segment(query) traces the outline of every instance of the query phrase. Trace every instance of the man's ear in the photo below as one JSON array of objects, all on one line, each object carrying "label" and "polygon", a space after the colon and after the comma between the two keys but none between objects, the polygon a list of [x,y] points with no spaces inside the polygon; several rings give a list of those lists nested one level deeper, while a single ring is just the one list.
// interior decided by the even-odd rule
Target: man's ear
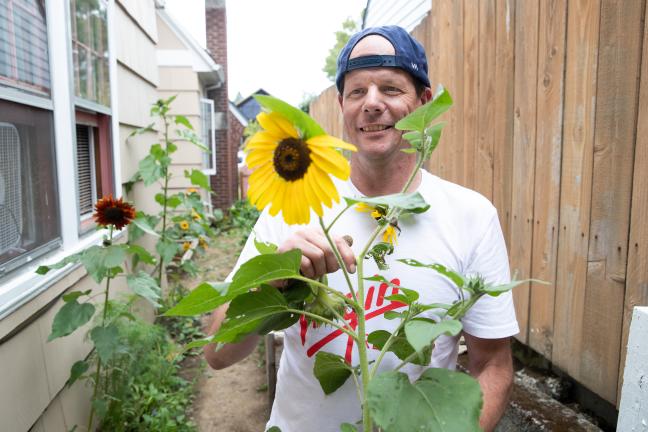
[{"label": "man's ear", "polygon": [[431,88],[427,87],[426,87],[424,91],[422,92],[421,96],[421,100],[422,106],[431,100],[433,96]]},{"label": "man's ear", "polygon": [[341,94],[339,92],[338,95],[338,101],[341,109],[343,106],[343,98]]}]

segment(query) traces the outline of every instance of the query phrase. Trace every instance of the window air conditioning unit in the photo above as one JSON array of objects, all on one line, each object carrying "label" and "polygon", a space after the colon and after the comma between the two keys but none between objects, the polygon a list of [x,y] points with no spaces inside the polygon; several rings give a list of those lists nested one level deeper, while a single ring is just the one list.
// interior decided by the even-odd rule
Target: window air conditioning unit
[{"label": "window air conditioning unit", "polygon": [[13,124],[0,122],[0,255],[20,245],[22,230],[22,198],[20,144],[20,137],[17,129]]}]

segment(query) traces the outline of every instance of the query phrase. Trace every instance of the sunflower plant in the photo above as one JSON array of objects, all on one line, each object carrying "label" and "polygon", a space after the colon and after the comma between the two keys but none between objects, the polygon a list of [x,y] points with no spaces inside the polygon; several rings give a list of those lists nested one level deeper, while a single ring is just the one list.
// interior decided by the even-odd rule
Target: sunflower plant
[{"label": "sunflower plant", "polygon": [[[156,279],[160,283],[169,263],[178,255],[183,253],[184,246],[188,241],[190,245],[196,244],[202,248],[213,234],[210,217],[200,195],[199,190],[211,191],[208,176],[198,169],[184,170],[184,177],[194,186],[186,191],[171,193],[169,186],[172,176],[170,168],[173,161],[173,155],[178,151],[180,143],[187,143],[197,146],[203,151],[209,153],[209,149],[201,142],[192,125],[185,116],[170,114],[171,104],[175,99],[175,95],[165,99],[160,99],[151,107],[150,114],[160,126],[161,141],[150,146],[149,154],[139,162],[137,171],[125,185],[128,192],[137,181],[142,181],[145,186],[157,185],[160,191],[153,197],[161,210],[156,214],[138,212],[129,229],[129,243],[135,242],[146,233],[151,234],[157,238],[155,248],[158,255],[157,265],[155,269]],[[131,136],[154,131],[155,122],[134,131]],[[176,130],[176,136],[172,137],[171,130],[174,125]]]},{"label": "sunflower plant", "polygon": [[[280,100],[267,96],[256,96],[265,110],[257,117],[262,129],[251,138],[246,147],[248,166],[254,170],[250,177],[250,201],[260,209],[268,207],[271,215],[281,214],[287,224],[307,224],[314,213],[336,257],[350,289],[350,298],[329,286],[326,279],[312,280],[300,274],[301,250],[276,253],[277,246],[254,241],[260,254],[240,266],[230,283],[202,283],[166,314],[183,316],[205,313],[230,302],[226,317],[216,335],[190,343],[188,347],[239,341],[251,334],[261,335],[293,325],[303,316],[310,321],[331,326],[348,335],[358,346],[359,365],[350,365],[339,355],[322,351],[316,354],[313,372],[325,394],[332,394],[351,377],[355,381],[361,406],[362,430],[371,431],[375,427],[385,431],[437,430],[478,431],[482,397],[478,382],[468,375],[444,369],[428,368],[415,383],[398,370],[408,363],[429,366],[434,340],[442,335],[458,335],[462,328],[461,319],[477,300],[486,295],[497,296],[523,281],[493,287],[477,277],[470,278],[436,263],[423,263],[410,259],[400,260],[408,265],[439,273],[455,284],[462,297],[452,305],[422,303],[416,290],[398,286],[399,293],[386,298],[405,304],[405,309],[391,316],[400,322],[393,333],[383,330],[365,334],[365,280],[394,285],[381,275],[367,277],[363,272],[364,259],[373,259],[381,270],[387,268],[386,257],[398,246],[399,218],[406,214],[414,215],[427,211],[430,206],[419,193],[405,193],[420,168],[431,155],[440,140],[443,123],[430,124],[452,106],[452,99],[446,90],[441,88],[433,100],[402,119],[396,125],[411,145],[402,151],[416,154],[417,163],[401,193],[386,196],[356,199],[346,198],[343,210],[326,226],[322,218],[324,209],[340,199],[330,175],[346,181],[350,173],[349,163],[337,149],[355,151],[354,146],[330,136],[308,115]],[[329,233],[341,214],[351,208],[367,213],[377,224],[357,257],[356,284],[352,283],[338,250]],[[392,353],[403,362],[394,370],[379,373],[378,368],[386,353]],[[369,344],[380,350],[377,360],[370,364],[366,355]],[[423,319],[422,312],[431,309],[439,310],[440,320]],[[347,311],[357,315],[357,328],[352,328],[343,318]],[[346,424],[340,426],[345,431],[357,431],[356,425]],[[271,282],[286,280],[285,288],[276,288]]]},{"label": "sunflower plant", "polygon": [[[135,208],[121,198],[117,199],[107,195],[96,203],[93,217],[98,229],[107,230],[102,244],[93,246],[53,264],[40,266],[35,272],[43,275],[54,269],[62,268],[68,265],[82,265],[93,280],[98,284],[105,282],[105,289],[98,294],[93,294],[92,290],[68,292],[62,297],[64,304],[55,315],[48,341],[69,335],[93,320],[94,323],[89,330],[89,338],[95,348],[93,359],[79,360],[73,364],[67,384],[69,386],[81,377],[85,377],[91,381],[93,386],[93,402],[87,430],[91,430],[95,412],[103,413],[104,401],[98,395],[106,390],[109,381],[100,379],[103,366],[114,367],[111,363],[117,356],[124,353],[125,346],[120,339],[119,320],[135,319],[127,308],[115,308],[110,299],[111,281],[118,277],[125,277],[128,286],[137,297],[143,298],[157,308],[160,297],[160,287],[156,280],[144,271],[125,273],[126,262],[135,258],[149,264],[155,264],[156,258],[139,245],[113,244],[113,234],[131,224],[136,214]],[[103,295],[103,302],[100,308],[96,307],[93,300],[96,295]],[[93,361],[95,365],[95,372],[88,372]]]}]

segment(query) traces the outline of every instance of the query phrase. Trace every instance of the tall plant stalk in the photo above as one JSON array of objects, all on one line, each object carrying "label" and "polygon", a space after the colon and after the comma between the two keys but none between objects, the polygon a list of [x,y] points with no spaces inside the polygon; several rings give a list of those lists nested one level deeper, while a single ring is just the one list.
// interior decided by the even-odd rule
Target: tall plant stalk
[{"label": "tall plant stalk", "polygon": [[[163,201],[162,224],[160,237],[162,241],[166,241],[166,233],[167,223],[166,225],[167,215],[168,191],[169,173],[168,166],[164,166],[163,169],[164,180],[163,191]],[[168,133],[169,125],[166,113],[162,112],[162,117],[164,124],[164,151],[167,157],[169,152],[168,145],[169,142],[168,137]],[[158,277],[158,283],[161,287],[162,281],[162,276],[165,266],[162,254],[160,254]]]}]

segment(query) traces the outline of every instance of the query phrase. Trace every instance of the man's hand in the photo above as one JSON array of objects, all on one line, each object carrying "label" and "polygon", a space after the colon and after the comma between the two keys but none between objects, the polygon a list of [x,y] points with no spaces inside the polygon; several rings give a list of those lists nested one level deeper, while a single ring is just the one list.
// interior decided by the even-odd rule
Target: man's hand
[{"label": "man's hand", "polygon": [[468,368],[471,375],[479,381],[483,395],[484,403],[480,420],[480,425],[485,432],[489,432],[493,430],[502,416],[508,404],[513,378],[513,368],[510,344],[510,338],[492,339],[483,339],[464,333],[468,354]]},{"label": "man's hand", "polygon": [[[301,265],[301,273],[308,278],[315,279],[327,274],[337,271],[340,267],[334,253],[321,229],[310,228],[299,231],[289,237],[284,243],[280,245],[277,251],[281,253],[294,249],[298,249],[302,251]],[[353,252],[350,246],[343,237],[332,237],[335,243],[345,265],[348,271],[352,273],[356,272],[356,260]]]}]

